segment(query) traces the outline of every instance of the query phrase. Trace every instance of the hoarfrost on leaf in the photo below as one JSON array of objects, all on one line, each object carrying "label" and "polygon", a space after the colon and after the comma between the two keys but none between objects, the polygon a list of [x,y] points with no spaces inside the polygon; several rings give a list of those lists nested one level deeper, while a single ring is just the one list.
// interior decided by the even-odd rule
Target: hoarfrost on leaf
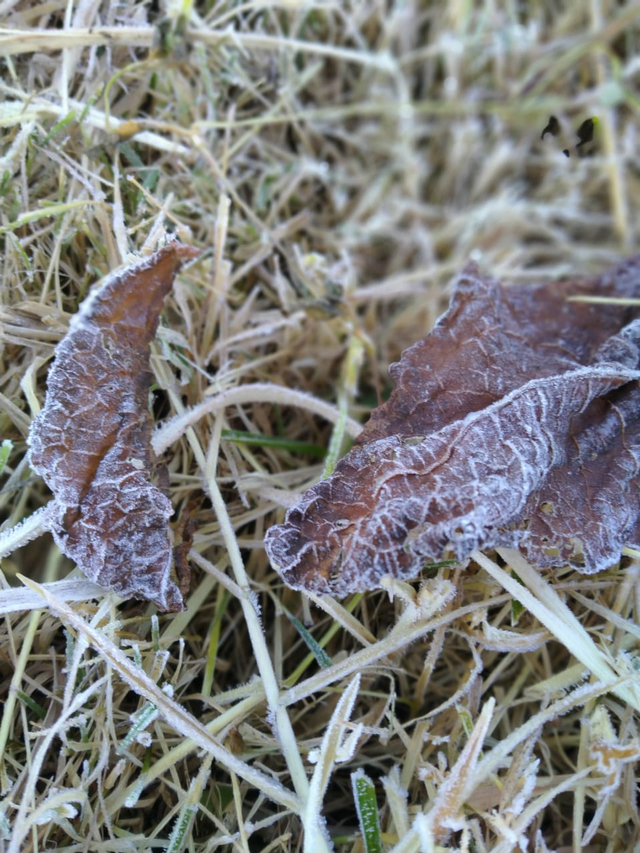
[{"label": "hoarfrost on leaf", "polygon": [[172,552],[168,520],[174,512],[170,501],[151,481],[151,419],[148,411],[149,371],[149,344],[155,335],[163,302],[182,263],[198,253],[192,248],[173,242],[155,254],[107,277],[82,305],[70,324],[69,331],[55,350],[55,361],[48,374],[46,404],[33,422],[29,435],[29,464],[49,485],[55,498],[47,508],[46,524],[63,553],[75,561],[90,579],[124,597],[138,597],[155,602],[162,610],[180,610],[184,607],[181,589],[172,577]]},{"label": "hoarfrost on leaf", "polygon": [[378,587],[386,574],[402,579],[414,578],[424,565],[452,557],[463,562],[477,547],[518,547],[539,567],[571,563],[584,572],[595,572],[614,564],[624,546],[640,540],[638,486],[640,455],[640,322],[636,305],[594,304],[569,300],[577,295],[631,298],[640,297],[640,258],[634,258],[595,278],[507,288],[482,276],[471,263],[460,278],[448,310],[428,336],[404,352],[400,362],[389,368],[396,386],[389,400],[374,412],[350,453],[338,464],[332,476],[310,488],[287,513],[284,523],[268,530],[266,553],[287,584],[295,588],[337,595]]}]

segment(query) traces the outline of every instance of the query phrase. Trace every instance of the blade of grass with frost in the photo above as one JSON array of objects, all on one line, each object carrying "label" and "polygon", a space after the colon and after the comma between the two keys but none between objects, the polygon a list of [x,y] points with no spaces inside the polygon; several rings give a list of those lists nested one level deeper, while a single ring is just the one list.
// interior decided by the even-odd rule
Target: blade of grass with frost
[{"label": "blade of grass with frost", "polygon": [[454,765],[446,776],[445,780],[440,787],[436,798],[431,809],[427,815],[426,825],[434,838],[441,839],[446,837],[450,831],[461,828],[463,819],[460,815],[464,802],[473,788],[475,776],[483,744],[487,734],[495,705],[495,699],[491,698],[484,705],[468,741]]},{"label": "blade of grass with frost", "polygon": [[79,208],[84,208],[102,203],[94,200],[86,200],[83,199],[79,200],[60,204],[51,203],[37,210],[30,211],[22,215],[17,219],[4,226],[0,226],[0,234],[16,230],[27,224],[49,217],[59,217],[64,214]]},{"label": "blade of grass with frost", "polygon": [[332,660],[321,647],[312,635],[294,615],[285,610],[286,616],[296,629],[313,655],[320,667],[326,668],[332,665]]},{"label": "blade of grass with frost", "polygon": [[46,532],[45,522],[48,515],[48,511],[49,503],[34,512],[29,516],[5,531],[0,532],[0,559],[7,556],[17,549],[22,547],[40,536]]},{"label": "blade of grass with frost", "polygon": [[[512,819],[505,825],[502,811],[499,812],[498,817],[504,828],[504,838],[492,849],[492,853],[509,853],[517,849],[527,849],[531,823],[545,813],[545,809],[562,794],[569,791],[575,796],[576,791],[581,789],[579,783],[589,775],[591,768],[585,768],[571,775],[530,801],[520,815]],[[579,849],[587,849],[585,845]]]},{"label": "blade of grass with frost", "polygon": [[389,809],[398,838],[402,838],[409,832],[410,826],[410,819],[408,809],[408,793],[402,784],[399,766],[393,766],[387,777],[382,777],[381,781],[385,793],[386,803]]},{"label": "blade of grass with frost", "polygon": [[152,759],[150,750],[145,750],[142,767],[140,769],[140,775],[130,788],[129,792],[123,801],[123,805],[127,808],[135,808],[144,790],[149,785],[149,780],[147,775],[150,768]]},{"label": "blade of grass with frost", "polygon": [[463,729],[468,738],[470,737],[473,730],[473,719],[467,708],[459,705],[456,709]]},{"label": "blade of grass with frost", "polygon": [[366,853],[382,853],[382,843],[378,810],[374,783],[361,768],[351,775],[352,788],[363,842]]},{"label": "blade of grass with frost", "polygon": [[171,653],[168,649],[154,650],[153,662],[151,670],[149,672],[150,677],[160,684],[160,682],[166,667],[171,657]]},{"label": "blade of grass with frost", "polygon": [[[227,389],[186,410],[182,406],[178,413],[155,431],[152,437],[152,447],[156,455],[160,455],[202,417],[233,405],[264,403],[283,406],[295,406],[324,418],[329,421],[335,423],[339,421],[341,416],[338,408],[307,393],[269,383],[252,383]],[[362,429],[361,425],[351,418],[347,417],[345,427],[347,434],[354,438],[359,435]]]},{"label": "blade of grass with frost", "polygon": [[139,739],[142,734],[154,720],[158,718],[159,712],[157,706],[151,703],[145,703],[145,705],[138,711],[131,715],[130,720],[132,724],[128,732],[121,743],[117,748],[116,753],[121,754],[128,750],[131,744]]},{"label": "blade of grass with frost", "polygon": [[357,726],[355,731],[351,732],[349,737],[345,737],[347,725],[357,698],[360,684],[360,677],[358,673],[347,686],[334,711],[328,724],[320,746],[315,752],[317,763],[310,783],[304,822],[305,827],[312,829],[305,834],[303,853],[317,853],[322,843],[326,844],[326,838],[320,836],[323,821],[321,816],[323,800],[335,762],[349,760],[355,749],[359,732],[361,727]]},{"label": "blade of grass with frost", "polygon": [[160,651],[160,631],[159,622],[157,614],[152,614],[151,619],[151,632],[152,644],[153,648],[156,653]]},{"label": "blade of grass with frost", "polygon": [[188,840],[187,835],[190,831],[200,807],[203,789],[208,779],[211,765],[210,756],[204,763],[198,774],[192,781],[187,794],[175,823],[166,849],[167,853],[182,853]]},{"label": "blade of grass with frost", "polygon": [[[267,645],[255,594],[251,593],[243,559],[225,501],[218,485],[215,473],[218,457],[206,456],[192,431],[189,437],[204,475],[205,485],[218,521],[223,540],[225,544],[235,581],[241,591],[238,600],[242,608],[248,633],[269,709],[270,722],[289,770],[295,791],[293,811],[307,813],[305,805],[309,794],[309,785],[292,724],[286,708],[281,701],[280,689]],[[316,838],[318,853],[329,850],[326,839],[317,826],[310,828],[305,824],[305,829]],[[218,441],[214,430],[213,450]],[[181,408],[179,401],[174,399],[174,405]]]},{"label": "blade of grass with frost", "polygon": [[509,592],[521,602],[554,636],[561,643],[599,679],[605,684],[612,684],[611,691],[635,709],[640,711],[640,696],[633,685],[614,685],[618,678],[611,662],[599,648],[557,593],[516,549],[498,548],[498,553],[518,575],[526,586],[521,585],[494,562],[477,550],[471,557]]},{"label": "blade of grass with frost", "polygon": [[332,474],[340,457],[345,435],[349,404],[355,395],[357,388],[358,377],[360,368],[363,362],[365,349],[363,342],[356,334],[352,334],[343,366],[341,385],[338,398],[339,418],[334,426],[325,462],[325,466],[322,476],[323,480]]}]

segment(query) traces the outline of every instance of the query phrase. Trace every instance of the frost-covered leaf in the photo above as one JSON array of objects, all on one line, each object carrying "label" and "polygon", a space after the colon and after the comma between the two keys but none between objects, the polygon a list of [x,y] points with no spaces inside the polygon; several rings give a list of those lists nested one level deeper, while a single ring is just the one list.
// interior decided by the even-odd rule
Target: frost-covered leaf
[{"label": "frost-covered leaf", "polygon": [[640,259],[635,258],[596,278],[508,288],[481,276],[471,264],[459,280],[448,311],[424,340],[409,348],[390,370],[396,386],[388,402],[376,409],[351,452],[338,465],[333,475],[309,489],[286,515],[284,524],[269,529],[265,545],[272,563],[291,587],[338,595],[376,587],[387,573],[399,578],[414,578],[423,566],[451,555],[462,562],[477,547],[519,546],[531,562],[541,567],[571,563],[584,572],[596,572],[616,562],[623,546],[640,540],[638,491],[640,391],[640,324],[637,306],[568,301],[578,295],[623,298],[640,297]]},{"label": "frost-covered leaf", "polygon": [[29,436],[29,465],[45,479],[55,498],[47,509],[47,525],[63,553],[75,561],[88,578],[126,598],[135,596],[153,601],[163,610],[183,610],[182,592],[172,577],[172,550],[167,521],[174,512],[170,501],[151,481],[151,421],[147,406],[150,382],[149,345],[155,335],[164,300],[182,263],[197,254],[193,248],[172,243],[152,256],[108,276],[85,301],[71,322],[69,331],[56,348],[55,361],[48,374],[45,406],[32,424]]}]

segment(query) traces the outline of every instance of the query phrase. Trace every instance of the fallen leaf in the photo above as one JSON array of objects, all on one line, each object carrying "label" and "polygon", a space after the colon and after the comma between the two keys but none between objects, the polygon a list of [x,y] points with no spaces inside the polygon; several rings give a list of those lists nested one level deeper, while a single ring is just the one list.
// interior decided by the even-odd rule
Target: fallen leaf
[{"label": "fallen leaf", "polygon": [[126,598],[135,597],[151,600],[163,610],[181,610],[184,606],[180,590],[174,581],[168,519],[173,513],[172,503],[150,480],[152,457],[150,447],[152,421],[147,407],[150,382],[149,345],[155,335],[163,302],[182,263],[198,254],[194,248],[173,243],[151,256],[106,277],[97,290],[90,294],[70,322],[69,331],[55,349],[55,360],[49,372],[45,405],[32,424],[28,438],[30,467],[43,478],[55,496],[47,508],[45,525],[64,554],[75,561],[90,579]]},{"label": "fallen leaf", "polygon": [[352,450],[338,464],[332,476],[307,490],[299,503],[287,511],[284,523],[268,530],[265,545],[272,565],[293,588],[337,595],[378,587],[386,574],[402,579],[414,578],[425,565],[452,556],[463,562],[475,548],[519,547],[539,568],[570,563],[588,574],[606,568],[618,561],[622,547],[640,539],[638,488],[640,400],[640,323],[638,306],[567,301],[578,295],[631,298],[640,297],[640,258],[635,258],[596,278],[508,288],[481,276],[472,263],[459,278],[449,309],[427,337],[404,352],[400,361],[389,369],[397,386],[387,402],[375,410]]}]

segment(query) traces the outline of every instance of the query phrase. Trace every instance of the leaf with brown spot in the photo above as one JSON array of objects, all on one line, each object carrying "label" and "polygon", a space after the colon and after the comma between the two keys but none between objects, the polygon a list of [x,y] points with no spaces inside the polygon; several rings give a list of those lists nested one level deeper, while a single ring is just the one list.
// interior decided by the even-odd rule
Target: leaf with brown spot
[{"label": "leaf with brown spot", "polygon": [[572,563],[585,572],[596,572],[618,561],[623,546],[640,540],[638,478],[640,459],[640,323],[637,306],[570,302],[567,297],[579,295],[632,298],[640,297],[640,258],[633,259],[596,278],[507,287],[481,276],[471,264],[459,279],[448,310],[428,336],[404,352],[400,362],[389,368],[396,386],[389,400],[375,411],[350,453],[339,463],[333,475],[306,491],[297,505],[287,511],[284,523],[268,530],[265,547],[272,564],[293,588],[337,595],[378,587],[386,574],[402,579],[414,578],[424,566],[452,555],[461,562],[479,547],[517,546],[539,567]]},{"label": "leaf with brown spot", "polygon": [[124,597],[136,597],[151,600],[164,610],[183,610],[182,593],[174,581],[168,519],[174,513],[171,503],[151,481],[151,418],[147,407],[150,383],[149,346],[154,337],[165,298],[182,263],[198,254],[194,248],[173,242],[155,254],[106,277],[97,290],[90,294],[72,319],[68,333],[55,349],[55,360],[48,374],[45,405],[30,427],[29,439],[29,465],[46,481],[55,498],[47,507],[46,524],[63,553],[75,561],[90,579]]}]

